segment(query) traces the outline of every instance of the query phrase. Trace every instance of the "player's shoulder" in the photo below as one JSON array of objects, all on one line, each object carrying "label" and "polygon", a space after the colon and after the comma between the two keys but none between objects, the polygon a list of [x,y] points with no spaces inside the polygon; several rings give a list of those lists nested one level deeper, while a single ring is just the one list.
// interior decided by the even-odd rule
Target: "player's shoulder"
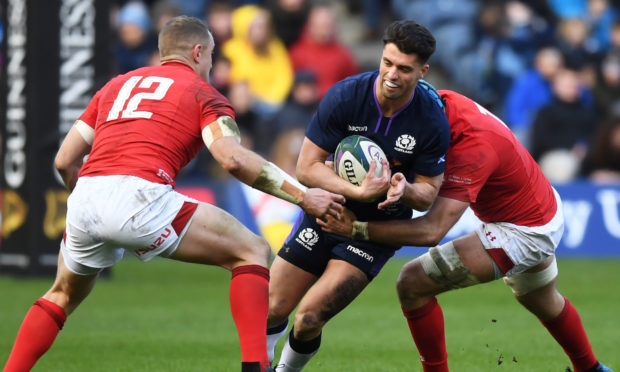
[{"label": "player's shoulder", "polygon": [[434,127],[442,132],[449,132],[448,120],[444,111],[444,104],[439,94],[435,88],[424,80],[420,80],[415,88],[414,95],[408,109],[403,112],[403,115],[409,115],[414,120],[424,122],[424,128]]},{"label": "player's shoulder", "polygon": [[429,101],[434,103],[434,108],[439,109],[443,111],[445,106],[442,98],[438,91],[432,84],[425,80],[420,79],[417,84],[415,88],[415,93],[423,103],[428,105]]},{"label": "player's shoulder", "polygon": [[413,99],[411,105],[418,106],[417,111],[426,118],[424,120],[433,120],[437,119],[441,122],[448,121],[445,118],[444,107],[444,103],[441,97],[435,88],[429,83],[424,80],[419,80],[415,88]]}]

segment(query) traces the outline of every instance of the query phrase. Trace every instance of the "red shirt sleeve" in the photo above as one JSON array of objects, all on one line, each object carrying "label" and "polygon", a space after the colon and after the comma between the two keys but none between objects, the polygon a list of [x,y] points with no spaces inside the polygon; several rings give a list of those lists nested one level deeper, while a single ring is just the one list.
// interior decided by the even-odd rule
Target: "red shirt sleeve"
[{"label": "red shirt sleeve", "polygon": [[96,125],[98,113],[99,100],[101,93],[105,87],[100,89],[91,100],[85,110],[82,114],[79,119],[94,129]]},{"label": "red shirt sleeve", "polygon": [[201,89],[199,92],[197,97],[201,107],[200,129],[203,130],[208,125],[222,116],[229,116],[235,119],[234,109],[227,99],[214,89]]}]

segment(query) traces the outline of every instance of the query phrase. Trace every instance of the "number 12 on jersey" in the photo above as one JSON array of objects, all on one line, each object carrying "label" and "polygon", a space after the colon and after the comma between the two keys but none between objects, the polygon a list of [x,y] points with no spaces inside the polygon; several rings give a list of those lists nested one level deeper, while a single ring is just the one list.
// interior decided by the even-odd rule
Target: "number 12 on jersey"
[{"label": "number 12 on jersey", "polygon": [[[161,100],[166,94],[174,80],[169,78],[154,76],[149,76],[143,79],[143,76],[131,76],[123,85],[120,90],[109,113],[106,121],[117,120],[119,117],[124,119],[129,118],[141,118],[150,119],[153,113],[146,111],[138,111],[137,108],[141,101],[145,99],[152,100]],[[151,92],[132,93],[133,89],[138,85],[138,87],[147,89],[152,87],[153,83],[158,83],[157,87]],[[126,108],[123,110],[127,101]]]}]

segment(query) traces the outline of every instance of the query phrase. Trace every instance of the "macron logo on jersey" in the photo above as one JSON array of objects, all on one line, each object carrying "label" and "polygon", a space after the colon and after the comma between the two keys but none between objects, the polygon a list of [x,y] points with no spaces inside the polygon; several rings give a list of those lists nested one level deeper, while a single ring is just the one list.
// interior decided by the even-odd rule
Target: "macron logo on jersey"
[{"label": "macron logo on jersey", "polygon": [[438,160],[437,163],[438,164],[440,164],[445,162],[445,159],[446,155],[441,156]]},{"label": "macron logo on jersey", "polygon": [[348,130],[352,132],[366,132],[368,129],[368,127],[364,125],[365,126],[362,126],[348,125]]},{"label": "macron logo on jersey", "polygon": [[348,245],[346,249],[351,252],[361,257],[369,262],[373,262],[374,261],[374,257],[371,255],[358,248],[351,245]]}]

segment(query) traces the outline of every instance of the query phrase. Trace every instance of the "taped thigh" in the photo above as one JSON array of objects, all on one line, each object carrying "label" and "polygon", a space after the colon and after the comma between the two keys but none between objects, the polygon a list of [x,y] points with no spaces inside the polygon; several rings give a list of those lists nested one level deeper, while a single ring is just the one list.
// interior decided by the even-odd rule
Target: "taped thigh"
[{"label": "taped thigh", "polygon": [[504,282],[509,286],[510,286],[513,292],[517,296],[522,296],[534,290],[542,287],[546,285],[556,278],[558,273],[557,263],[554,256],[552,263],[548,267],[541,271],[532,273],[522,272],[510,277],[505,277]]},{"label": "taped thigh", "polygon": [[420,256],[420,261],[425,272],[435,283],[443,287],[452,289],[468,287],[479,283],[479,281],[465,265],[456,251],[452,242],[435,247],[430,248],[428,252]]}]

